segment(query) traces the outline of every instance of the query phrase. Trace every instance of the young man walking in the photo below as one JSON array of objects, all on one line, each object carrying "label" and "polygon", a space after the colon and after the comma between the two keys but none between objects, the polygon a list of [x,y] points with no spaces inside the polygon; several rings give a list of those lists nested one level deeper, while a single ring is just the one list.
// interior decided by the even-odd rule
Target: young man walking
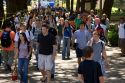
[{"label": "young man walking", "polygon": [[[43,76],[44,77],[40,80],[43,82],[45,82],[47,78],[47,82],[48,83],[52,82],[51,81],[51,72],[53,65],[53,60],[55,59],[56,53],[56,40],[54,36],[48,32],[49,28],[47,25],[43,25],[42,27],[42,31],[38,36],[38,41],[37,39],[38,44],[39,48],[38,46],[39,50],[37,51],[39,51],[38,56],[38,65],[39,69],[41,72]],[[47,74],[47,77],[46,76]]]}]

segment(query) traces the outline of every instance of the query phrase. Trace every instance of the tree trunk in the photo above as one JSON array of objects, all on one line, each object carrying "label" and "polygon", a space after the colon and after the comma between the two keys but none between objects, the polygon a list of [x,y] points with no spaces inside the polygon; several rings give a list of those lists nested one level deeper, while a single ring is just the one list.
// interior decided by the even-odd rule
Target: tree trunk
[{"label": "tree trunk", "polygon": [[85,10],[85,1],[83,0],[81,0],[81,5],[80,3],[81,7],[81,12],[84,12]]},{"label": "tree trunk", "polygon": [[103,9],[103,13],[107,14],[107,15],[110,20],[112,7],[113,6],[114,0],[105,0]]},{"label": "tree trunk", "polygon": [[17,12],[23,10],[21,11],[27,10],[27,0],[6,0],[7,8],[7,16],[11,16]]},{"label": "tree trunk", "polygon": [[70,0],[66,0],[66,7],[69,11],[70,9]]},{"label": "tree trunk", "polygon": [[95,10],[96,5],[97,1],[98,0],[91,0],[91,10]]},{"label": "tree trunk", "polygon": [[71,11],[73,11],[74,0],[71,0]]},{"label": "tree trunk", "polygon": [[2,24],[2,20],[4,16],[4,12],[3,5],[3,0],[1,0],[0,5],[0,28]]},{"label": "tree trunk", "polygon": [[79,12],[80,10],[80,0],[77,0],[76,10]]}]

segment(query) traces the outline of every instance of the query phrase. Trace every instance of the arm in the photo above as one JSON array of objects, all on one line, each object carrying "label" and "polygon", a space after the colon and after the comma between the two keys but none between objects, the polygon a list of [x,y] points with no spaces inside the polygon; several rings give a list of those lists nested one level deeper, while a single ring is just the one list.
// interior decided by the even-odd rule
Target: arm
[{"label": "arm", "polygon": [[72,41],[71,43],[72,47],[71,45],[72,49],[75,42],[76,37],[76,33],[75,31],[72,37]]},{"label": "arm", "polygon": [[57,46],[55,45],[53,45],[53,52],[52,56],[55,61],[55,56],[57,55],[56,50]]},{"label": "arm", "polygon": [[29,47],[29,51],[28,56],[29,54],[28,58],[31,54],[32,52],[32,45],[30,43]]},{"label": "arm", "polygon": [[65,26],[63,26],[62,33],[64,36],[64,32]]},{"label": "arm", "polygon": [[107,54],[105,48],[102,53],[102,57],[103,57],[106,63],[105,64],[106,68],[109,69],[109,64]]},{"label": "arm", "polygon": [[79,74],[78,73],[78,78],[80,82],[80,83],[84,83],[84,79],[83,75]]},{"label": "arm", "polygon": [[92,46],[93,42],[93,36],[88,42],[87,44],[88,46]]},{"label": "arm", "polygon": [[18,57],[19,51],[17,46],[16,48],[15,46],[15,57],[14,55],[15,61]]}]

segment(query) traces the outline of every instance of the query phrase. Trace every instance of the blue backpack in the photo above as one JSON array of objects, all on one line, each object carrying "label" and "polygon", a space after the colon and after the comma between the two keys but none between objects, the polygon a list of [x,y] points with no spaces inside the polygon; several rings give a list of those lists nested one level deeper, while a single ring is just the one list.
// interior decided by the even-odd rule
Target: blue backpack
[{"label": "blue backpack", "polygon": [[12,41],[10,36],[10,32],[12,31],[4,31],[2,34],[1,39],[1,43],[2,47],[5,47],[6,48],[11,46]]}]

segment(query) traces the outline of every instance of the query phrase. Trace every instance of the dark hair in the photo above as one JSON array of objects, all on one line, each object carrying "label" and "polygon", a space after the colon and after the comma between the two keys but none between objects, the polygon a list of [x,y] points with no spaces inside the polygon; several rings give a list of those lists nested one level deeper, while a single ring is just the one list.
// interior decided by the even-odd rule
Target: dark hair
[{"label": "dark hair", "polygon": [[[25,33],[24,34],[23,32],[19,34],[22,35],[24,38],[25,43],[27,43],[28,49],[28,53],[29,51],[29,42],[27,38]],[[18,44],[18,50],[21,43],[21,39],[19,37]]]},{"label": "dark hair", "polygon": [[91,57],[93,52],[93,48],[91,46],[87,46],[84,48],[85,54],[85,58],[90,58]]},{"label": "dark hair", "polygon": [[105,25],[106,25],[106,19],[102,18],[101,19],[101,23]]},{"label": "dark hair", "polygon": [[85,27],[86,23],[84,22],[83,22],[79,25],[84,25]]},{"label": "dark hair", "polygon": [[47,29],[49,29],[49,27],[46,23],[41,26],[44,27]]},{"label": "dark hair", "polygon": [[120,17],[120,21],[121,20],[125,21],[125,18],[124,17]]},{"label": "dark hair", "polygon": [[100,36],[99,32],[96,30],[93,32],[93,35],[97,35]]}]

